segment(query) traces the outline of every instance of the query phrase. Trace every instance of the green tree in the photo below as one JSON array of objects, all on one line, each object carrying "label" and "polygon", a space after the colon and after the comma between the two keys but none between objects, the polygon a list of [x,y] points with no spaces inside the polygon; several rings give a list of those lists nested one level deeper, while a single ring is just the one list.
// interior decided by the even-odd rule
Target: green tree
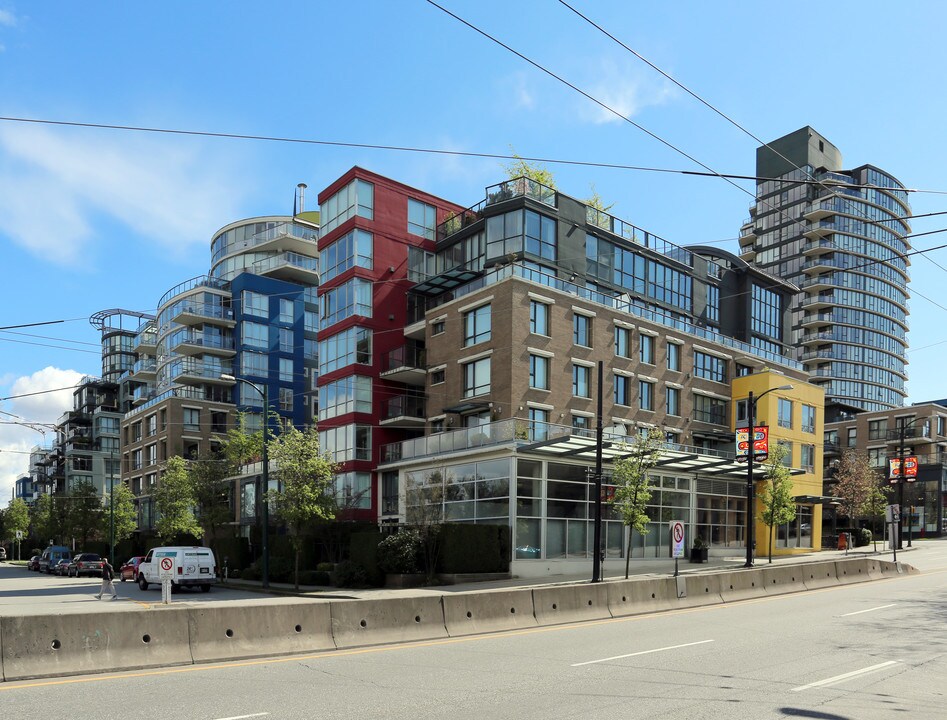
[{"label": "green tree", "polygon": [[[112,514],[112,526],[114,543],[118,543],[132,536],[138,525],[137,512],[133,500],[133,495],[127,484],[121,481],[115,484],[112,494],[106,496],[106,511]],[[106,528],[108,528],[109,519],[105,517]]]},{"label": "green tree", "polygon": [[760,519],[768,528],[768,550],[769,562],[772,563],[773,539],[776,527],[792,522],[796,516],[796,507],[792,494],[792,486],[790,470],[783,462],[788,451],[785,446],[778,444],[770,447],[769,457],[764,464],[764,480],[769,483],[760,494],[760,500],[762,508]]},{"label": "green tree", "polygon": [[413,473],[406,486],[406,524],[413,527],[417,532],[420,539],[421,559],[428,582],[432,581],[436,572],[442,545],[444,515],[445,485],[443,473],[438,469],[425,474],[423,478],[417,480]]},{"label": "green tree", "polygon": [[72,485],[66,500],[67,533],[78,541],[80,549],[84,549],[90,540],[101,537],[103,525],[103,512],[102,499],[95,485],[90,481],[77,481]]},{"label": "green tree", "polygon": [[208,542],[220,539],[222,531],[233,518],[230,497],[230,485],[227,479],[238,473],[238,466],[231,463],[226,452],[229,439],[224,444],[223,454],[206,455],[188,463],[188,477],[194,498],[197,517],[202,528],[204,537]]},{"label": "green tree", "polygon": [[626,552],[626,580],[629,576],[632,533],[634,531],[644,534],[651,519],[646,509],[652,495],[652,489],[648,472],[659,460],[664,439],[658,428],[650,428],[646,434],[636,434],[631,444],[626,446],[628,453],[616,459],[613,464],[612,481],[615,486],[615,493],[611,504],[620,515],[624,525],[629,528]]},{"label": "green tree", "polygon": [[229,428],[222,444],[222,452],[234,467],[238,467],[262,456],[263,434],[262,430],[250,432],[247,426],[247,417],[245,413],[237,413],[234,427]]},{"label": "green tree", "polygon": [[886,508],[890,501],[891,486],[887,484],[881,485],[880,482],[873,485],[863,506],[863,513],[871,520],[872,526],[872,534],[874,551],[877,552],[877,539],[879,534],[884,535],[877,532],[877,522],[880,518],[883,522]]},{"label": "green tree", "polygon": [[552,189],[556,189],[555,177],[552,172],[542,165],[530,162],[525,160],[514,152],[512,152],[513,162],[505,166],[504,169],[509,179],[516,179],[521,177],[525,177],[535,181]]},{"label": "green tree", "polygon": [[11,501],[11,502],[3,513],[3,522],[4,536],[12,542],[16,540],[18,530],[24,537],[29,528],[29,509],[25,502],[21,498],[17,498]]},{"label": "green tree", "polygon": [[593,183],[590,187],[591,191],[591,196],[585,200],[587,208],[587,222],[605,229],[610,229],[610,221],[607,214],[615,204],[606,205],[598,193]]},{"label": "green tree", "polygon": [[279,435],[270,440],[268,446],[268,456],[275,466],[279,489],[265,494],[264,502],[273,501],[275,514],[285,523],[294,551],[294,587],[299,590],[299,562],[302,550],[304,534],[313,520],[326,521],[335,517],[335,502],[333,491],[336,467],[328,456],[320,452],[318,433],[314,427],[301,431],[287,423]]},{"label": "green tree", "polygon": [[867,504],[874,488],[878,486],[879,479],[878,474],[871,464],[867,453],[857,451],[853,449],[847,449],[840,458],[835,473],[836,483],[833,492],[841,501],[841,508],[850,520],[852,525],[857,527],[860,517],[865,513]]},{"label": "green tree", "polygon": [[166,540],[181,534],[190,534],[196,537],[202,537],[203,531],[195,515],[196,498],[193,489],[193,485],[188,472],[187,461],[180,457],[176,456],[168,459],[165,466],[165,470],[153,495],[157,518],[155,525],[158,536]]}]

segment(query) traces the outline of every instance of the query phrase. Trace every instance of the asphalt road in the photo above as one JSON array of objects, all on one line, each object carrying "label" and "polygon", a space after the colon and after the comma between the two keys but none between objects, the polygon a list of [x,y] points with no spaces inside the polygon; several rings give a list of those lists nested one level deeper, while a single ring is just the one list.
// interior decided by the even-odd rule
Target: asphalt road
[{"label": "asphalt road", "polygon": [[873,720],[877,718],[939,718],[947,716],[947,542],[930,541],[906,556],[923,574],[816,591],[652,615],[465,638],[252,661],[0,684],[0,704],[5,718],[126,718],[129,712],[170,720],[258,718],[495,718],[540,719],[577,718],[758,719],[797,717],[830,720]]}]

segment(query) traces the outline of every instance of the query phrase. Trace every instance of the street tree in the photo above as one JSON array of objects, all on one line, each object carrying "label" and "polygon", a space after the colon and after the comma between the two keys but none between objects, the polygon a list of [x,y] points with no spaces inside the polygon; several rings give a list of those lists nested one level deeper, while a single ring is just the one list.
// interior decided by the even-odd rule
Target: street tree
[{"label": "street tree", "polygon": [[445,486],[443,473],[439,470],[435,470],[418,477],[416,473],[410,474],[406,486],[406,524],[416,530],[420,539],[421,557],[423,568],[429,582],[433,579],[436,572],[442,546],[444,514]]},{"label": "street tree", "polygon": [[17,540],[18,531],[24,537],[29,528],[29,512],[28,507],[22,498],[13,499],[3,513],[3,522],[4,536],[12,542]]},{"label": "street tree", "polygon": [[224,444],[224,451],[220,454],[204,455],[198,459],[190,461],[187,466],[188,478],[195,501],[195,507],[197,518],[203,530],[203,536],[208,543],[221,538],[221,532],[233,518],[230,501],[230,485],[226,479],[238,473],[238,465],[234,465],[229,459],[226,449],[230,437]]},{"label": "street tree", "polygon": [[796,506],[792,494],[792,485],[789,467],[783,463],[789,449],[782,445],[778,444],[770,447],[769,456],[764,465],[764,480],[769,483],[760,494],[760,500],[762,507],[761,520],[768,528],[768,560],[772,564],[772,553],[775,530],[778,526],[792,522],[796,516]]},{"label": "street tree", "polygon": [[265,502],[273,501],[275,514],[285,523],[294,551],[294,586],[299,589],[299,563],[303,545],[305,532],[313,521],[328,521],[335,517],[335,502],[333,492],[336,467],[328,455],[320,452],[318,433],[314,426],[302,432],[287,422],[279,434],[269,441],[268,454],[276,469],[275,474],[278,480],[278,490],[266,493]]},{"label": "street tree", "polygon": [[[125,482],[115,483],[111,494],[106,496],[106,509],[112,516],[111,524],[114,542],[118,543],[132,536],[138,525],[137,512],[133,500],[134,496]],[[110,520],[106,517],[104,521],[107,530]]]},{"label": "street tree", "polygon": [[632,532],[645,533],[651,519],[647,511],[647,506],[651,499],[653,489],[648,472],[659,460],[664,438],[658,428],[650,428],[647,432],[637,434],[630,444],[625,444],[626,453],[613,462],[612,481],[615,486],[615,494],[611,504],[621,517],[623,523],[628,529],[625,578],[629,578]]},{"label": "street tree", "polygon": [[168,458],[160,483],[154,491],[153,496],[157,518],[155,525],[157,534],[165,540],[183,534],[189,534],[199,538],[204,534],[195,513],[196,499],[188,472],[187,461],[179,456]]},{"label": "street tree", "polygon": [[867,453],[858,451],[854,449],[847,449],[841,456],[835,472],[836,483],[833,492],[840,500],[840,508],[850,520],[852,525],[857,528],[860,518],[866,511],[866,507],[873,490],[879,483],[879,475],[871,463]]},{"label": "street tree", "polygon": [[234,426],[228,429],[226,437],[221,446],[223,455],[228,459],[233,467],[238,468],[242,465],[262,457],[263,435],[262,429],[254,432],[249,430],[247,423],[247,414],[238,411]]},{"label": "street tree", "polygon": [[872,525],[872,535],[874,552],[877,552],[877,540],[879,533],[876,532],[877,522],[880,518],[882,521],[882,528],[886,508],[890,501],[891,486],[887,484],[882,485],[879,481],[871,487],[870,491],[863,507],[863,511],[870,520]]},{"label": "street tree", "polygon": [[78,540],[80,549],[84,549],[90,540],[102,537],[103,519],[103,512],[102,499],[95,485],[90,481],[77,481],[71,487],[65,502],[67,522],[67,534]]}]

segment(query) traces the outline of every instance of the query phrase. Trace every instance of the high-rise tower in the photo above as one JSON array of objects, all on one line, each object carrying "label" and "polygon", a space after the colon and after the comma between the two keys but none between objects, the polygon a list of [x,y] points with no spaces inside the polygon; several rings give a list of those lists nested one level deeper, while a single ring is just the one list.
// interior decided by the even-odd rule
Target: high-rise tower
[{"label": "high-rise tower", "polygon": [[874,411],[901,406],[905,398],[908,309],[909,224],[910,208],[904,186],[891,175],[869,164],[843,171],[841,152],[808,125],[756,150],[757,200],[740,232],[741,258],[799,286],[791,311],[792,337],[799,359],[825,391],[827,402],[837,401]]}]

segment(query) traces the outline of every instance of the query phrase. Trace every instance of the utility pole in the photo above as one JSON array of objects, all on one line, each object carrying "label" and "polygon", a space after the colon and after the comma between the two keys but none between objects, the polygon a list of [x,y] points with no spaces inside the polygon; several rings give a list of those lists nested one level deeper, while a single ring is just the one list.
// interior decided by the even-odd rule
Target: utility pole
[{"label": "utility pole", "polygon": [[593,566],[592,583],[601,582],[601,569],[602,495],[603,413],[603,362],[599,361],[597,367],[597,412],[594,503]]}]

